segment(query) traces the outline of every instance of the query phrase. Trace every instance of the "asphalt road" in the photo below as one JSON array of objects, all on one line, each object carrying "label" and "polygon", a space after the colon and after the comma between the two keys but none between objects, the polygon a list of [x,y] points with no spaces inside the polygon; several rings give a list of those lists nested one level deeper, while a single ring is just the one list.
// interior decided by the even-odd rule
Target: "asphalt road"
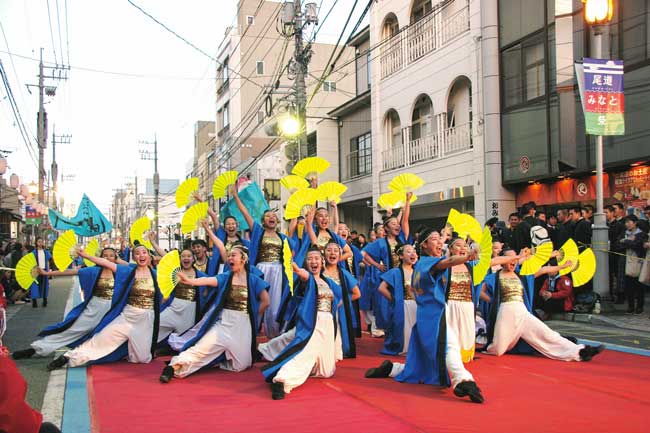
[{"label": "asphalt road", "polygon": [[[37,335],[44,326],[58,322],[62,319],[65,307],[73,282],[73,277],[58,277],[50,280],[50,293],[47,307],[43,308],[41,299],[38,308],[33,308],[31,304],[15,305],[9,305],[7,311],[9,318],[5,335],[2,343],[12,351],[29,348],[31,342],[37,339]],[[37,410],[41,410],[43,399],[49,378],[49,373],[46,369],[46,365],[51,361],[52,357],[44,358],[33,357],[15,362],[28,383],[26,401]]]}]

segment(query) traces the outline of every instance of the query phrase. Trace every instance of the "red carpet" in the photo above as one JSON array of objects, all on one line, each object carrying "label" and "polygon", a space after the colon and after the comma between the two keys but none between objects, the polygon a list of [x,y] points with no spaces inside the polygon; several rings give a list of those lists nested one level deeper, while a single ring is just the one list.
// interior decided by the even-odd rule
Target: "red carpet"
[{"label": "red carpet", "polygon": [[363,374],[368,367],[378,365],[383,358],[378,352],[382,341],[364,338],[358,349],[360,356],[354,360],[345,360],[340,363],[333,379],[309,379],[306,384],[295,390],[282,401],[271,401],[269,387],[263,380],[258,366],[243,373],[232,373],[218,370],[202,372],[188,378],[163,385],[157,381],[165,359],[158,358],[149,365],[117,364],[91,367],[88,381],[94,432],[108,433],[169,432],[323,432],[327,431],[360,433],[427,432],[650,432],[650,397],[646,391],[650,380],[650,359],[607,350],[591,363],[568,363],[540,358],[520,356],[491,357],[483,355],[468,366],[486,396],[486,404],[480,405],[454,397],[451,390],[422,385],[400,384],[391,379],[364,379]]}]

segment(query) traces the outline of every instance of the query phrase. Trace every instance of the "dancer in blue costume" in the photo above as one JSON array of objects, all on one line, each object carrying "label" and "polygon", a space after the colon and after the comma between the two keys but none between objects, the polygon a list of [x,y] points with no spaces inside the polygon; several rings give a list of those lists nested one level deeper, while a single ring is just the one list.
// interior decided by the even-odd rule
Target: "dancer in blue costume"
[{"label": "dancer in blue costume", "polygon": [[336,242],[330,241],[325,248],[325,268],[323,275],[332,280],[339,286],[342,297],[342,305],[338,310],[343,356],[345,358],[356,358],[355,328],[358,329],[359,316],[354,314],[353,301],[358,300],[361,296],[357,281],[351,273],[339,266],[341,253],[341,248]]},{"label": "dancer in blue costume", "polygon": [[283,399],[285,395],[304,383],[310,375],[317,377],[332,377],[336,368],[336,361],[342,358],[340,339],[335,331],[337,324],[336,312],[342,302],[341,288],[331,280],[323,276],[324,259],[318,247],[314,246],[307,252],[306,261],[307,269],[300,269],[294,263],[294,270],[301,280],[306,283],[303,299],[297,313],[295,336],[289,345],[271,362],[261,368],[266,381],[271,383],[272,396],[274,400]]},{"label": "dancer in blue costume", "polygon": [[415,294],[412,287],[412,281],[413,267],[418,259],[417,253],[412,245],[403,245],[398,250],[401,265],[384,273],[381,277],[381,283],[378,290],[389,302],[391,307],[390,326],[385,329],[386,333],[382,354],[393,355],[401,355],[407,353],[412,329],[416,322],[416,314],[417,308],[415,300]]},{"label": "dancer in blue costume", "polygon": [[217,273],[220,273],[224,271],[228,261],[224,258],[221,258],[221,253],[211,234],[214,234],[223,244],[225,248],[226,256],[229,254],[233,246],[237,244],[241,244],[248,248],[250,247],[249,241],[240,235],[238,223],[235,217],[231,216],[227,216],[224,220],[223,225],[220,224],[218,215],[209,207],[208,213],[213,222],[214,230],[205,229],[213,243],[212,254],[213,258],[218,257],[219,259],[217,265]]},{"label": "dancer in blue costume", "polygon": [[272,338],[280,334],[280,325],[278,321],[278,312],[283,298],[289,291],[289,277],[286,273],[283,265],[285,260],[290,258],[284,257],[291,250],[288,238],[283,234],[278,232],[279,219],[275,211],[266,211],[263,215],[261,225],[253,219],[239,197],[236,185],[231,188],[231,193],[238,208],[244,217],[251,231],[250,242],[250,262],[252,266],[256,266],[264,275],[264,280],[269,283],[269,289],[270,305],[265,314],[263,320],[266,336]]},{"label": "dancer in blue costume", "polygon": [[530,347],[548,358],[566,361],[589,361],[604,350],[604,345],[594,346],[576,344],[551,329],[532,314],[532,308],[534,292],[534,278],[571,266],[570,261],[561,266],[545,266],[533,275],[523,276],[517,273],[516,268],[520,257],[516,255],[515,251],[509,249],[504,251],[504,256],[510,259],[500,271],[486,277],[485,285],[489,287],[494,295],[492,306],[488,322],[488,342],[487,353],[499,356],[509,351],[516,353],[532,353]]},{"label": "dancer in blue costume", "polygon": [[[350,234],[349,228],[345,223],[339,222],[338,227],[338,234],[340,238],[348,244],[352,252],[352,256],[343,262],[341,262],[344,268],[354,276],[357,280],[361,281],[361,265],[363,261],[363,256],[360,249],[356,246],[348,241]],[[353,313],[356,320],[354,331],[356,338],[361,338],[362,329],[359,321],[360,315],[359,299],[357,299],[352,302],[354,312]]]},{"label": "dancer in blue costume", "polygon": [[[30,349],[20,350],[13,353],[13,359],[27,358],[35,355],[43,357],[48,356],[61,347],[75,348],[84,337],[92,331],[110,309],[114,301],[119,299],[120,292],[114,290],[115,275],[111,269],[99,266],[71,269],[63,271],[46,271],[39,269],[40,274],[49,277],[77,275],[83,296],[83,302],[77,305],[67,314],[62,322],[47,327],[39,333],[40,339],[33,342]],[[117,252],[112,248],[104,248],[99,256],[116,264],[118,258]]]},{"label": "dancer in blue costume", "polygon": [[[49,289],[49,278],[43,275],[39,275],[34,283],[29,288],[32,305],[35,309],[38,305],[38,298],[43,298],[42,306],[47,308]],[[37,236],[36,241],[36,248],[30,253],[35,256],[38,267],[46,271],[50,271],[50,262],[52,258],[50,251],[45,248],[45,243],[43,238]]]},{"label": "dancer in blue costume", "polygon": [[223,369],[237,372],[245,370],[252,365],[256,343],[257,317],[262,315],[270,303],[268,292],[268,283],[248,271],[248,252],[245,247],[237,245],[232,248],[228,258],[229,272],[220,274],[215,277],[208,277],[191,279],[182,274],[178,276],[181,283],[196,286],[210,286],[217,290],[215,308],[211,310],[201,329],[194,338],[187,342],[179,355],[172,358],[169,365],[164,368],[160,378],[160,382],[167,383],[174,377],[185,377],[204,367],[217,364]]},{"label": "dancer in blue costume", "polygon": [[360,309],[364,312],[366,323],[370,325],[372,337],[380,337],[384,336],[383,328],[389,325],[388,318],[390,307],[387,301],[377,290],[381,281],[381,275],[388,270],[399,266],[399,257],[396,252],[396,247],[409,243],[410,229],[409,224],[411,193],[407,193],[406,201],[400,221],[397,217],[389,217],[384,222],[385,238],[379,238],[366,246],[362,252],[363,260],[366,265],[366,270],[361,285],[362,296],[360,300]]},{"label": "dancer in blue costume", "polygon": [[[343,250],[340,260],[340,265],[343,267],[347,259],[352,257],[352,251],[349,245],[342,238],[338,236],[336,226],[333,230],[329,228],[330,226],[330,214],[326,208],[321,207],[316,209],[310,209],[305,218],[305,229],[302,238],[302,243],[300,249],[296,254],[296,262],[302,263],[309,248],[313,245],[317,245],[323,255],[326,246],[330,241],[336,242]],[[334,221],[338,220],[338,211],[335,203],[331,201],[330,205],[332,208],[335,216]]]},{"label": "dancer in blue costume", "polygon": [[162,309],[162,296],[158,288],[155,273],[150,267],[152,258],[145,245],[134,245],[133,254],[135,265],[126,266],[118,265],[106,259],[87,255],[82,249],[78,254],[102,267],[110,269],[115,275],[114,289],[120,292],[119,298],[114,301],[113,305],[87,340],[74,349],[57,358],[48,365],[48,369],[52,370],[68,364],[72,367],[80,366],[90,363],[98,363],[118,361],[126,357],[130,363],[149,363],[152,359],[156,347],[160,313]]},{"label": "dancer in blue costume", "polygon": [[452,328],[447,326],[445,310],[446,306],[445,288],[441,281],[441,273],[451,267],[464,263],[468,260],[468,256],[454,256],[442,258],[442,242],[438,232],[428,229],[421,236],[420,250],[422,255],[414,268],[412,283],[416,295],[417,309],[416,323],[412,330],[411,338],[405,364],[396,363],[386,360],[377,368],[371,368],[366,373],[366,377],[371,378],[393,377],[400,382],[447,386],[452,386],[456,396],[461,397],[468,396],[472,402],[481,403],[485,400],[473,377],[465,368],[462,361],[457,337]]}]

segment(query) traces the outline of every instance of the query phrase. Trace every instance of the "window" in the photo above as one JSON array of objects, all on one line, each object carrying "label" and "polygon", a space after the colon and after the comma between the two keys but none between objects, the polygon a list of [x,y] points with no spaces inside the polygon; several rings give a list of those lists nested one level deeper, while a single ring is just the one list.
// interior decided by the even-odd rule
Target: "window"
[{"label": "window", "polygon": [[223,61],[222,66],[222,81],[224,85],[229,81],[229,59],[228,57]]},{"label": "window", "polygon": [[246,16],[246,19],[247,25],[253,25],[255,20],[254,16]]},{"label": "window", "polygon": [[257,75],[263,75],[264,73],[264,62],[262,61],[257,61],[256,66],[256,71]]},{"label": "window", "polygon": [[281,200],[281,187],[280,180],[274,179],[264,179],[264,194],[267,201],[276,200]]},{"label": "window", "polygon": [[411,15],[411,23],[414,23],[419,20],[432,11],[432,4],[431,0],[421,0],[416,2],[416,3],[413,7]]},{"label": "window", "polygon": [[533,37],[502,51],[502,69],[503,101],[506,107],[509,107],[544,96],[546,89],[545,61],[543,40],[538,37]]},{"label": "window", "polygon": [[336,82],[330,81],[324,81],[323,84],[323,91],[328,92],[336,92]]},{"label": "window", "polygon": [[227,128],[229,125],[229,102],[226,102],[223,107],[222,120],[222,122],[223,128]]},{"label": "window", "polygon": [[371,173],[372,169],[372,146],[371,133],[368,132],[360,136],[351,139],[350,144],[349,167],[349,178],[367,175]]},{"label": "window", "polygon": [[259,125],[260,124],[264,123],[265,119],[265,112],[263,111],[258,111],[257,116],[257,120]]},{"label": "window", "polygon": [[212,174],[214,171],[215,167],[214,160],[215,160],[214,156],[214,152],[210,152],[212,153],[208,154],[207,161],[208,174]]},{"label": "window", "polygon": [[315,132],[307,136],[307,157],[313,157],[317,156],[317,136]]}]

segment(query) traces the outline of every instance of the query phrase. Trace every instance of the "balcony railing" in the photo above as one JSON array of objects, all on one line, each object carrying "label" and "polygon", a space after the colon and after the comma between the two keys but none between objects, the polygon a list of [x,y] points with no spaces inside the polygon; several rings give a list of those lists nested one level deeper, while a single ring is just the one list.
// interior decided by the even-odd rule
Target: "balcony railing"
[{"label": "balcony railing", "polygon": [[406,145],[399,144],[395,146],[390,147],[382,152],[383,170],[386,171],[404,167],[424,161],[439,159],[451,155],[472,149],[473,146],[471,128],[471,123],[448,128],[420,138],[411,140],[405,127],[402,136]]},{"label": "balcony railing", "polygon": [[346,157],[346,164],[345,179],[349,180],[365,176],[370,175],[372,171],[372,154],[371,149],[362,150],[361,152],[357,151],[350,152]]},{"label": "balcony railing", "polygon": [[440,48],[461,34],[469,29],[469,4],[445,18],[445,11],[449,6],[436,10],[417,21],[405,27],[398,33],[382,43],[380,58],[380,65],[381,79],[385,78],[415,62],[427,54]]}]

